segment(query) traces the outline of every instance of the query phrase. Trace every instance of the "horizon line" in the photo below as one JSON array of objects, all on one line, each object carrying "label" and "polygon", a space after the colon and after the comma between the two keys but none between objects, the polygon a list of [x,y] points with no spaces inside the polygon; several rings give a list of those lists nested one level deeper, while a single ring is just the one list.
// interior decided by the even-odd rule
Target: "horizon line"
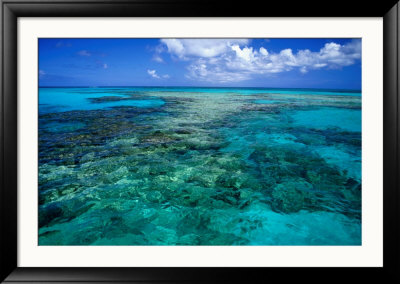
[{"label": "horizon line", "polygon": [[293,87],[258,87],[236,86],[223,86],[225,87],[219,86],[145,86],[131,85],[133,86],[125,85],[127,86],[120,85],[122,86],[37,86],[40,88],[130,88],[128,87],[135,88],[208,88],[212,89],[235,88],[240,89],[238,88],[249,89],[283,89],[312,90],[310,89],[317,90],[325,90],[346,91],[361,92],[362,90],[363,89],[359,89],[327,88],[316,88],[308,87],[310,88],[298,87],[299,88]]}]

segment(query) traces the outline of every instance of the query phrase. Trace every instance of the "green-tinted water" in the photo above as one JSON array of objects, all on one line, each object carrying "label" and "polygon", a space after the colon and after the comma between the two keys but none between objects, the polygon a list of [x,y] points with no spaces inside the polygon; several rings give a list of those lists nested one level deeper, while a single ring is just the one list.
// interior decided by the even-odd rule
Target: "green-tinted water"
[{"label": "green-tinted water", "polygon": [[120,88],[108,89],[40,89],[39,130],[39,245],[361,245],[361,96],[331,92],[284,91],[280,93],[255,90],[225,89],[221,90]]}]

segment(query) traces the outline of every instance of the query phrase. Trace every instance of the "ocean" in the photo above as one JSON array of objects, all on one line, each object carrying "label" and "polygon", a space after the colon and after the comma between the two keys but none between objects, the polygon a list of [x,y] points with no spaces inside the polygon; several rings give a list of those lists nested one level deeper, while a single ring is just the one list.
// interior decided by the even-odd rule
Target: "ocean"
[{"label": "ocean", "polygon": [[85,88],[39,88],[39,171],[38,184],[39,206],[39,245],[272,245],[361,245],[361,92],[344,90],[301,89],[158,87],[89,87]]}]

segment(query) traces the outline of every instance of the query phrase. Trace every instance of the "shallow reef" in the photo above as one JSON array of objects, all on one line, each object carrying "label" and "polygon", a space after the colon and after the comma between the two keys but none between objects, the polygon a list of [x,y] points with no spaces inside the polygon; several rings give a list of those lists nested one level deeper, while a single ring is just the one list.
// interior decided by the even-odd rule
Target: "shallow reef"
[{"label": "shallow reef", "polygon": [[[39,111],[39,245],[361,245],[361,96],[254,93],[243,95],[238,92],[200,92],[150,91],[134,92],[116,88],[107,90],[91,89],[89,93],[97,95],[88,99],[88,90],[63,90],[65,95],[84,95],[90,108],[52,111],[48,104],[42,104],[46,111]],[[127,105],[128,100],[152,102],[147,104]]]}]

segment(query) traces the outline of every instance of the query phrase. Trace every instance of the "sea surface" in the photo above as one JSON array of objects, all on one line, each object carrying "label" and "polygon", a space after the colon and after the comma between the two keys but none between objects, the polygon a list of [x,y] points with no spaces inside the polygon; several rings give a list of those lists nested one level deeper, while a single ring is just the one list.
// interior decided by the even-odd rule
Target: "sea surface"
[{"label": "sea surface", "polygon": [[361,93],[356,91],[296,89],[147,87],[39,88],[39,178],[38,183],[39,205],[39,245],[340,245],[361,245]]}]

